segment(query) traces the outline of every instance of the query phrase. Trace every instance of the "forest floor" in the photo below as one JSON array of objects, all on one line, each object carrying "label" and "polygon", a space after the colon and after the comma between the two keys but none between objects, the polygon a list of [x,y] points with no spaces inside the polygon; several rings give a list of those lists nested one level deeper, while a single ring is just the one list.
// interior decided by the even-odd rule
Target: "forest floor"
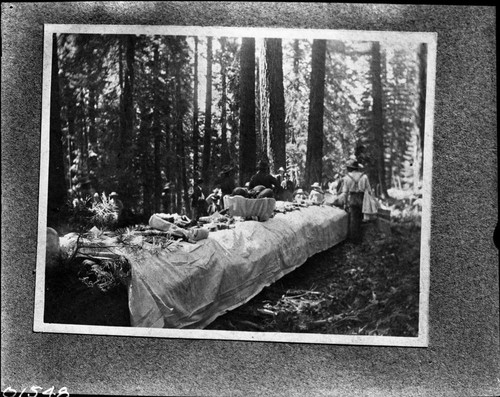
[{"label": "forest floor", "polygon": [[[418,315],[420,255],[420,228],[413,223],[392,223],[390,236],[381,235],[374,223],[364,224],[364,238],[362,243],[356,244],[346,241],[310,258],[301,266],[262,291],[247,303],[219,317],[205,328],[211,330],[224,330],[369,335],[418,336]],[[118,285],[106,292],[83,284],[78,275],[79,270],[77,266],[70,270],[66,268],[47,274],[45,322],[114,326],[129,326],[129,319],[127,292],[124,285]]]}]

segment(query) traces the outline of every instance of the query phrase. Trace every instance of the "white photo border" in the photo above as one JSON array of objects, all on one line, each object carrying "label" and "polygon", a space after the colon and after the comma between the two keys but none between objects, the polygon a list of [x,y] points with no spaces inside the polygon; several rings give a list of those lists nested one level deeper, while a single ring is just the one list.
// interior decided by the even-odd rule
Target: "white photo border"
[{"label": "white photo border", "polygon": [[[413,347],[429,347],[429,317],[431,210],[433,141],[436,64],[437,42],[437,33],[423,32],[372,31],[241,27],[165,26],[141,25],[94,25],[72,24],[44,24],[43,83],[40,158],[39,202],[38,219],[38,238],[33,332],[76,334],[168,338],[242,341],[259,342],[276,342],[318,344],[355,345]],[[423,175],[423,196],[420,256],[419,299],[418,337],[409,337],[327,334],[306,334],[236,331],[121,327],[44,323],[44,308],[46,239],[47,217],[49,163],[50,114],[52,51],[53,33],[93,34],[122,34],[241,37],[270,38],[294,38],[372,41],[396,43],[424,43],[428,44],[427,59],[427,70]]]}]

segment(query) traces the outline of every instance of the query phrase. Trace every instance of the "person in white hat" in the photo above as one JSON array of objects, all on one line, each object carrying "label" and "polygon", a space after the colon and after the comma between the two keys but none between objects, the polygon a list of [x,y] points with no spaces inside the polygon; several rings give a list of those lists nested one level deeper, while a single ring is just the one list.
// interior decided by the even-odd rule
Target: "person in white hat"
[{"label": "person in white hat", "polygon": [[307,198],[307,197],[303,189],[301,188],[299,188],[295,193],[293,199],[293,201],[300,204],[304,203]]},{"label": "person in white hat", "polygon": [[323,203],[324,199],[324,192],[321,188],[320,184],[318,182],[316,182],[311,185],[311,191],[309,195],[309,200],[314,204],[319,205]]}]

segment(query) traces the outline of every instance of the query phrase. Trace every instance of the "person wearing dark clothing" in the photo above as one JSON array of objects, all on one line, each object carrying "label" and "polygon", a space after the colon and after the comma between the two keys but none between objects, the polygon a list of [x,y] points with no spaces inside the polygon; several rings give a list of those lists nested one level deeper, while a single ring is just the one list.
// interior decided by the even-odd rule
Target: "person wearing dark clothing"
[{"label": "person wearing dark clothing", "polygon": [[282,190],[283,188],[282,199],[284,201],[293,201],[293,193],[295,189],[294,183],[291,181],[288,174],[286,174],[285,173],[283,182],[281,184]]},{"label": "person wearing dark clothing", "polygon": [[221,197],[220,201],[221,207],[224,207],[223,197],[227,195],[231,195],[236,186],[234,179],[233,170],[235,168],[229,165],[223,165],[222,169],[216,182],[216,186],[220,188],[221,193]]},{"label": "person wearing dark clothing", "polygon": [[269,173],[269,168],[267,163],[261,160],[258,165],[259,171],[251,177],[249,188],[252,189],[257,186],[261,185],[274,190],[280,185],[276,178]]},{"label": "person wearing dark clothing", "polygon": [[363,212],[362,212],[364,193],[371,190],[368,178],[360,169],[358,162],[354,160],[350,160],[347,164],[347,174],[344,176],[342,184],[342,194],[346,209],[349,214],[349,239],[354,242],[360,242],[362,239],[362,234],[361,225],[363,217]]},{"label": "person wearing dark clothing", "polygon": [[197,221],[199,217],[207,215],[207,203],[205,199],[205,194],[204,196],[202,188],[203,180],[199,178],[193,188],[193,192],[191,195],[191,206],[193,210],[193,219]]}]

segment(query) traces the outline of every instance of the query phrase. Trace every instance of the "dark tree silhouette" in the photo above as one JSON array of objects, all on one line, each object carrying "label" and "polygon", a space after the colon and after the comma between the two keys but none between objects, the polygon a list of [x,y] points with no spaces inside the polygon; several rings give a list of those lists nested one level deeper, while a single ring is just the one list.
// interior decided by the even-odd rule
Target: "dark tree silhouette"
[{"label": "dark tree silhouette", "polygon": [[240,61],[241,62],[240,85],[240,136],[239,149],[240,171],[240,184],[242,185],[249,180],[255,170],[256,158],[256,142],[255,119],[255,38],[243,38],[242,41]]},{"label": "dark tree silhouette", "polygon": [[61,221],[60,216],[62,210],[67,200],[67,188],[64,167],[64,159],[62,138],[60,112],[61,108],[60,101],[59,74],[58,56],[57,35],[53,34],[52,57],[51,95],[50,118],[50,137],[49,168],[48,195],[48,202],[47,225],[49,227],[58,228]]},{"label": "dark tree silhouette", "polygon": [[312,62],[309,111],[308,134],[306,164],[306,174],[305,179],[307,186],[315,182],[321,182],[322,178],[323,135],[324,94],[325,80],[326,40],[314,40],[312,46]]},{"label": "dark tree silhouette", "polygon": [[384,125],[382,80],[381,75],[381,61],[380,42],[373,42],[372,47],[371,70],[372,83],[373,101],[373,109],[372,107],[373,116],[372,120],[373,124],[372,131],[373,137],[372,146],[372,150],[375,166],[376,177],[375,179],[376,183],[379,187],[381,196],[387,197],[387,190],[385,178],[384,151]]},{"label": "dark tree silhouette", "polygon": [[265,137],[265,156],[268,159],[271,170],[276,172],[279,167],[286,167],[286,149],[285,116],[283,77],[282,40],[274,38],[270,39],[266,38],[264,42],[262,65],[260,79],[261,101],[260,105],[261,109],[261,132],[263,137]]},{"label": "dark tree silhouette", "polygon": [[206,88],[205,116],[204,141],[202,161],[202,177],[206,191],[209,188],[211,179],[210,166],[211,150],[212,128],[212,77],[212,37],[207,37],[207,65]]}]

